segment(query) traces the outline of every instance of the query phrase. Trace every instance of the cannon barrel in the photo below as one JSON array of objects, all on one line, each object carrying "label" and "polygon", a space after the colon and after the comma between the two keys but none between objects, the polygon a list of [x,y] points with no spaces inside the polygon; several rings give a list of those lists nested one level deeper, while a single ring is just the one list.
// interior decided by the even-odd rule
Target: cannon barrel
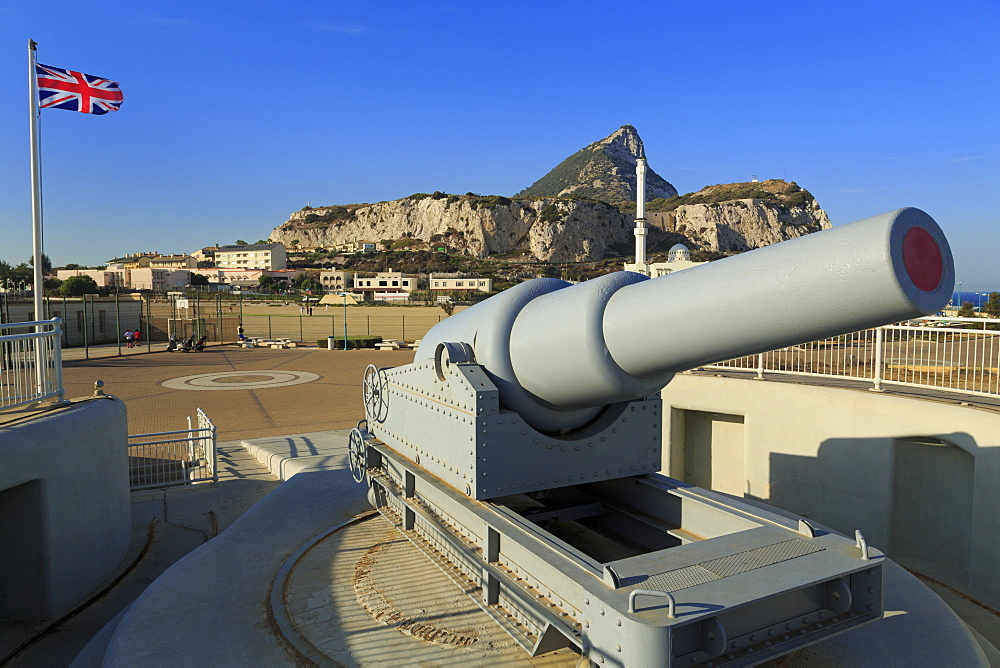
[{"label": "cannon barrel", "polygon": [[938,311],[948,302],[955,277],[949,244],[933,219],[918,209],[904,208],[654,279],[632,272],[618,272],[575,285],[556,279],[536,279],[518,285],[445,320],[430,330],[417,351],[416,360],[433,358],[439,343],[466,342],[499,390],[502,403],[540,431],[570,430],[587,423],[608,404],[647,396],[661,389],[678,372],[706,364],[904,320]]}]

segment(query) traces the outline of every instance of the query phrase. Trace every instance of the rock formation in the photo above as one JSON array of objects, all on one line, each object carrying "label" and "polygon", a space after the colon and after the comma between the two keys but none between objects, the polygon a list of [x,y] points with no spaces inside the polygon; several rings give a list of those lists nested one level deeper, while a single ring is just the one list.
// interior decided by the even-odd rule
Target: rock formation
[{"label": "rock formation", "polygon": [[710,186],[696,193],[650,203],[647,218],[650,224],[666,231],[681,233],[702,249],[724,252],[740,252],[754,249],[831,227],[829,218],[809,192],[795,184],[776,179],[758,183],[741,183]]},{"label": "rock formation", "polygon": [[[287,222],[273,231],[269,238],[290,247],[333,247],[355,241],[401,240],[401,246],[442,246],[478,257],[514,251],[527,251],[541,261],[561,262],[602,259],[613,242],[628,242],[632,236],[630,218],[611,205],[597,202],[551,198],[510,199],[496,196],[489,197],[436,195],[415,195],[401,200],[351,207],[330,207],[300,211],[292,214]],[[330,210],[341,215],[330,221]]]},{"label": "rock formation", "polygon": [[[460,196],[437,193],[373,204],[317,208],[296,212],[268,238],[290,247],[336,247],[356,241],[396,240],[395,247],[433,248],[441,247],[478,257],[524,250],[543,262],[566,262],[604,259],[612,244],[633,245],[633,214],[601,202],[560,198],[520,198]],[[686,236],[689,247],[719,252],[745,251],[831,227],[826,214],[810,196],[784,203],[778,198],[745,198],[663,206],[646,214],[650,225]],[[790,186],[782,182],[772,182],[783,188]]]},{"label": "rock formation", "polygon": [[[575,153],[530,187],[515,197],[418,193],[399,200],[369,204],[307,208],[293,214],[268,237],[291,248],[337,248],[359,241],[382,242],[395,249],[442,249],[478,257],[513,252],[527,252],[544,263],[599,260],[634,245],[633,226],[636,195],[635,161],[643,147],[635,128],[627,124],[613,134]],[[741,252],[830,227],[829,219],[810,194],[795,184],[779,180],[711,186],[683,196],[650,169],[647,173],[647,218],[651,226],[683,236],[689,248],[718,252]]]},{"label": "rock formation", "polygon": [[[643,144],[634,126],[624,125],[613,134],[580,150],[564,160],[547,174],[516,195],[530,197],[555,197],[573,195],[616,203],[629,201],[633,202],[637,200],[636,177],[636,159]],[[676,189],[650,168],[647,172],[647,199],[667,198],[678,195]]]}]

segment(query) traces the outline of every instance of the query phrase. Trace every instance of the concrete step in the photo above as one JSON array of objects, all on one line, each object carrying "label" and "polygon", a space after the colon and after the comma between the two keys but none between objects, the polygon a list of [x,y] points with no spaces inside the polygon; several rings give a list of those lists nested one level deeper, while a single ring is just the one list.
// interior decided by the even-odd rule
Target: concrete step
[{"label": "concrete step", "polygon": [[242,446],[274,475],[284,482],[300,472],[333,470],[346,467],[348,438],[351,429],[306,433],[256,439],[246,439],[242,441]]}]

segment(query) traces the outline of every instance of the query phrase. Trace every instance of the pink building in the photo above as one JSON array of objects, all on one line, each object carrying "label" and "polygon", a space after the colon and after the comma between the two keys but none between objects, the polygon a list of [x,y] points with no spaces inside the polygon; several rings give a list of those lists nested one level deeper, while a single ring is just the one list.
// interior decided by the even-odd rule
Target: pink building
[{"label": "pink building", "polygon": [[62,280],[78,275],[91,276],[99,287],[106,287],[123,289],[163,291],[171,288],[188,286],[190,281],[190,270],[181,268],[163,268],[141,267],[129,269],[107,269],[89,270],[83,269],[61,270],[57,271],[57,279]]}]

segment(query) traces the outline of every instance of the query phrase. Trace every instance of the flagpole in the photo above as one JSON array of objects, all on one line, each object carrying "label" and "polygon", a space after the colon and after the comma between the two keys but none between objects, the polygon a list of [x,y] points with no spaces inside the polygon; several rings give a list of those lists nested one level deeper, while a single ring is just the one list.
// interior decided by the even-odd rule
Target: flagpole
[{"label": "flagpole", "polygon": [[30,153],[33,238],[33,274],[34,320],[39,321],[44,319],[42,292],[43,283],[42,246],[41,170],[40,166],[38,120],[39,113],[38,102],[38,92],[36,68],[36,43],[29,39],[28,44],[29,89],[30,109],[30,137],[31,149]]},{"label": "flagpole", "polygon": [[[36,43],[29,38],[28,46],[30,129],[30,156],[33,230],[33,299],[34,321],[46,319],[43,308],[42,225],[41,188],[41,178],[38,123],[39,109],[36,64]],[[40,339],[35,341],[36,388],[40,396],[44,392],[44,379],[42,370],[45,363],[42,352],[42,343]],[[38,324],[34,330],[40,334],[44,328]]]}]

